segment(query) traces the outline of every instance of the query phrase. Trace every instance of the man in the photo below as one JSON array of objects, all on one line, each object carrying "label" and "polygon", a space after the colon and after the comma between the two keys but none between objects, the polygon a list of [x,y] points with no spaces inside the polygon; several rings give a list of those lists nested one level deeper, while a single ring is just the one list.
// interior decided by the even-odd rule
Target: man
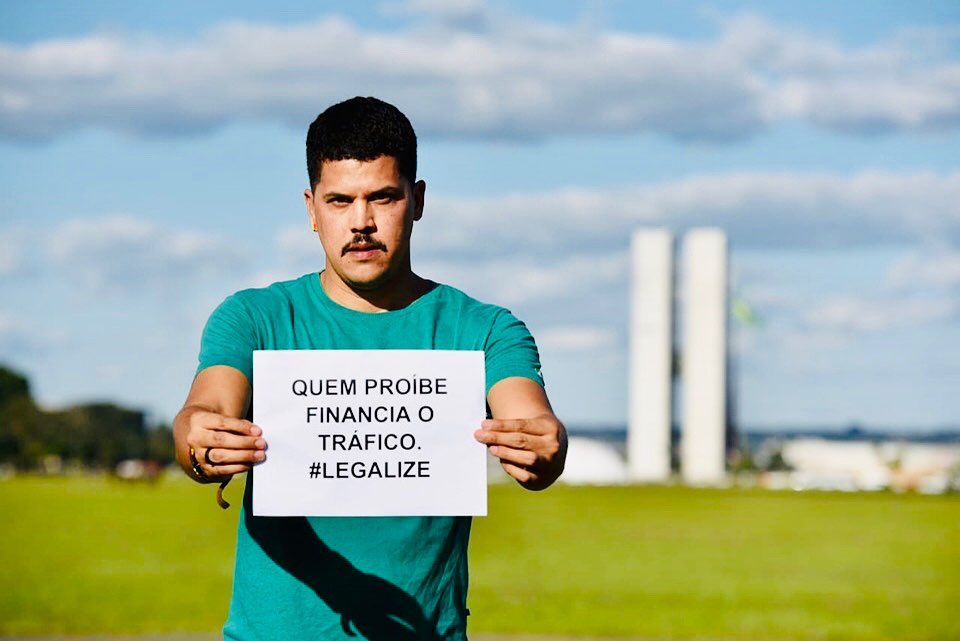
[{"label": "man", "polygon": [[[266,460],[269,431],[249,422],[253,351],[257,349],[457,349],[485,351],[489,418],[476,427],[474,437],[499,459],[505,471],[527,489],[543,489],[555,481],[564,467],[566,432],[553,413],[543,389],[536,346],[526,327],[506,310],[481,303],[452,288],[422,278],[411,271],[410,239],[414,224],[423,214],[425,182],[416,179],[416,136],[407,118],[396,108],[375,98],[355,98],[330,107],[311,124],[307,139],[308,188],[303,195],[311,227],[317,233],[326,257],[324,271],[261,289],[241,291],[225,300],[213,313],[204,330],[197,373],[187,399],[174,424],[178,462],[198,482],[221,482]],[[464,517],[308,518],[253,517],[250,503],[255,471],[247,483],[239,527],[233,596],[224,634],[227,639],[329,639],[365,637],[372,639],[466,639],[466,549],[471,519]]]}]

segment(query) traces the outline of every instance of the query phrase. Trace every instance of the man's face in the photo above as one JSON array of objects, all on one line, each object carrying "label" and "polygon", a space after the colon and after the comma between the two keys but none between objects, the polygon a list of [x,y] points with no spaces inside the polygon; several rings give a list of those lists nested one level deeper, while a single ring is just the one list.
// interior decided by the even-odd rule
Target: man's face
[{"label": "man's face", "polygon": [[313,191],[306,190],[304,194],[308,214],[316,227],[325,252],[328,275],[337,278],[354,290],[374,290],[390,283],[394,277],[410,271],[409,245],[413,224],[422,214],[425,185],[422,180],[411,186],[408,180],[400,176],[396,159],[391,156],[382,156],[372,161],[344,160],[323,162],[319,180]]}]

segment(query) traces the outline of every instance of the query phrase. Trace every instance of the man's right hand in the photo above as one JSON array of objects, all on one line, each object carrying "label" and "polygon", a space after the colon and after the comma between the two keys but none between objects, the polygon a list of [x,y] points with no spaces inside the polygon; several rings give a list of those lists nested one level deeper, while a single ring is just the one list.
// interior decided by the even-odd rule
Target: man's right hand
[{"label": "man's right hand", "polygon": [[187,474],[199,482],[221,482],[236,474],[247,471],[252,466],[265,460],[267,444],[262,436],[261,428],[239,417],[246,416],[249,407],[251,388],[245,375],[237,369],[227,366],[217,365],[202,370],[195,378],[184,406],[174,420],[174,437],[178,462]]},{"label": "man's right hand", "polygon": [[247,420],[227,417],[217,413],[197,408],[185,408],[187,427],[185,437],[186,446],[193,449],[195,458],[206,478],[199,478],[192,466],[188,472],[198,480],[210,480],[221,481],[227,477],[248,471],[250,467],[265,460],[266,441],[262,437],[262,429]]}]

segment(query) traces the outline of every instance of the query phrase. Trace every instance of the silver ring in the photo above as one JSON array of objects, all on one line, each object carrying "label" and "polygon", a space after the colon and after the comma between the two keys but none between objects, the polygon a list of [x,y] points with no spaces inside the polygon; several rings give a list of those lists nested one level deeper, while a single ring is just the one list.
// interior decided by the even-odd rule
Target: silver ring
[{"label": "silver ring", "polygon": [[210,453],[213,448],[207,448],[207,449],[204,454],[204,459],[207,464],[211,466],[216,466],[219,464],[213,461],[212,461],[210,457]]}]

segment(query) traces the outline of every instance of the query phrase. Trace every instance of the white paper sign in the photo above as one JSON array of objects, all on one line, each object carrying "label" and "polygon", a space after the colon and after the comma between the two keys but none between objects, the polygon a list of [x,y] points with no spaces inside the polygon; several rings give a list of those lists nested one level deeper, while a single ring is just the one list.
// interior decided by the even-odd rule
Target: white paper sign
[{"label": "white paper sign", "polygon": [[253,421],[262,428],[268,447],[266,461],[253,470],[253,514],[259,516],[389,516],[412,515],[485,515],[487,510],[486,463],[485,447],[472,437],[485,417],[485,379],[483,351],[402,350],[277,350],[253,352]]}]

